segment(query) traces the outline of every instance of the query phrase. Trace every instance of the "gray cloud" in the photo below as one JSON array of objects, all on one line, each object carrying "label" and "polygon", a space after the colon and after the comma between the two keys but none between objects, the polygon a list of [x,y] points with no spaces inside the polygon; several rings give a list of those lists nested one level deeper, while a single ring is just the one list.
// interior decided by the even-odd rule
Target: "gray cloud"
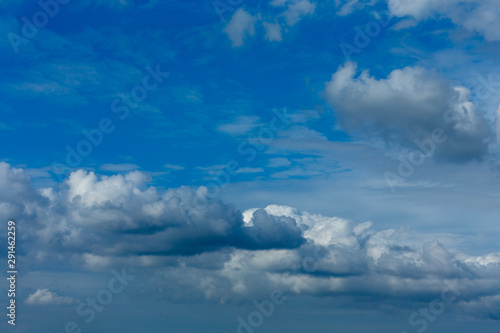
[{"label": "gray cloud", "polygon": [[[126,265],[145,282],[130,291],[134,297],[163,297],[180,301],[205,300],[217,302],[239,302],[267,296],[272,289],[279,288],[287,294],[346,297],[350,305],[360,298],[376,307],[381,297],[388,301],[383,304],[404,304],[408,307],[432,300],[450,283],[460,287],[460,299],[452,305],[456,310],[478,317],[496,318],[489,305],[495,303],[500,293],[500,286],[497,277],[500,272],[500,253],[471,256],[454,249],[447,249],[438,241],[421,234],[413,234],[404,229],[375,230],[371,222],[357,223],[341,218],[301,212],[291,207],[274,205],[241,213],[229,205],[210,200],[202,209],[193,207],[193,198],[201,192],[185,187],[160,192],[147,184],[148,176],[137,171],[124,175],[103,177],[81,170],[73,173],[59,188],[33,189],[23,171],[0,163],[0,185],[3,193],[9,192],[9,196],[1,196],[1,204],[11,209],[1,211],[5,218],[7,212],[17,219],[26,252],[25,262],[34,270],[75,266],[92,271],[108,271],[113,267]],[[63,302],[58,296],[42,290],[31,296],[33,305],[45,299]]]},{"label": "gray cloud", "polygon": [[485,155],[491,135],[491,129],[484,118],[470,101],[470,92],[464,87],[453,87],[442,79],[434,72],[418,67],[408,67],[391,72],[386,79],[376,79],[365,70],[358,75],[356,73],[357,65],[348,61],[334,73],[331,81],[327,83],[325,93],[326,97],[334,109],[343,127],[354,134],[383,139],[388,144],[392,146],[415,149],[419,147],[417,143],[430,139],[437,128],[443,130],[446,137],[445,141],[436,146],[436,156],[442,158],[455,161],[464,161],[472,159],[479,159]]},{"label": "gray cloud", "polygon": [[303,240],[301,233],[293,220],[268,217],[264,213],[255,218],[255,226],[245,227],[241,213],[232,206],[209,200],[202,209],[196,207],[197,198],[203,198],[204,188],[195,191],[187,187],[168,190],[164,193],[157,192],[156,188],[147,186],[149,176],[136,170],[125,175],[102,176],[100,179],[96,174],[82,170],[75,171],[65,180],[60,189],[47,188],[36,191],[29,184],[30,179],[22,170],[10,168],[9,164],[1,163],[0,168],[3,184],[10,193],[2,198],[4,219],[14,218],[21,220],[31,227],[32,231],[26,235],[46,248],[98,255],[118,256],[125,255],[189,255],[211,251],[224,247],[231,247],[251,249],[268,248],[290,248],[299,246]]}]

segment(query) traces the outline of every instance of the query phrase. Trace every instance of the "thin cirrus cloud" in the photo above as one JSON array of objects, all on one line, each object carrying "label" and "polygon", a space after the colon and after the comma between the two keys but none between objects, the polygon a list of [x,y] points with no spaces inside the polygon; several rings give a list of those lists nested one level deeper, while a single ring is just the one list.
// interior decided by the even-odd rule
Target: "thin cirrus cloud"
[{"label": "thin cirrus cloud", "polygon": [[237,174],[244,174],[261,173],[265,171],[261,168],[243,167],[245,168],[241,168],[236,171]]},{"label": "thin cirrus cloud", "polygon": [[259,126],[260,117],[254,116],[238,116],[233,122],[229,123],[222,124],[217,126],[217,130],[224,133],[235,136],[240,135],[246,134],[254,129]]},{"label": "thin cirrus cloud", "polygon": [[133,164],[127,163],[123,163],[125,164],[105,164],[101,166],[100,165],[100,170],[104,171],[121,172],[125,172],[140,169],[140,166]]},{"label": "thin cirrus cloud", "polygon": [[500,14],[500,8],[496,0],[470,0],[466,1],[454,0],[435,1],[427,0],[419,0],[410,2],[403,0],[387,0],[388,6],[392,14],[398,17],[411,17],[419,21],[431,18],[442,17],[448,18],[456,24],[469,31],[477,33],[483,36],[487,41],[496,41],[500,40],[500,26],[497,19]]}]

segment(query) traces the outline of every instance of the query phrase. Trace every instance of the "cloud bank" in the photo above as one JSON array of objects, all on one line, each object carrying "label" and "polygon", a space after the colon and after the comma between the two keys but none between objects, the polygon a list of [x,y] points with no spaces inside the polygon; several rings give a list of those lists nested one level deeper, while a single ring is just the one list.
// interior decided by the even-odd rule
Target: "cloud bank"
[{"label": "cloud bank", "polygon": [[[219,302],[251,300],[278,288],[289,294],[343,297],[354,301],[363,295],[365,301],[375,306],[380,297],[387,299],[386,305],[402,301],[410,307],[412,303],[430,301],[450,283],[460,288],[460,299],[454,305],[457,310],[476,316],[496,317],[498,313],[492,313],[491,305],[498,305],[500,286],[497,277],[500,272],[500,254],[496,253],[474,256],[444,248],[439,241],[410,233],[407,229],[376,230],[370,222],[357,223],[341,218],[301,212],[291,207],[275,205],[240,212],[222,202],[210,201],[202,207],[195,207],[193,198],[203,194],[203,189],[194,190],[184,187],[162,191],[147,185],[148,176],[138,171],[122,175],[100,177],[91,172],[80,170],[72,173],[59,188],[34,189],[25,171],[0,163],[0,193],[10,193],[1,197],[1,219],[16,218],[25,244],[29,244],[26,257],[34,268],[67,267],[73,265],[91,271],[100,271],[120,265],[147,271],[142,278],[141,293],[182,300],[202,299]],[[27,299],[28,304],[64,303],[69,301],[41,287]],[[165,292],[161,295],[156,295],[159,287]]]}]

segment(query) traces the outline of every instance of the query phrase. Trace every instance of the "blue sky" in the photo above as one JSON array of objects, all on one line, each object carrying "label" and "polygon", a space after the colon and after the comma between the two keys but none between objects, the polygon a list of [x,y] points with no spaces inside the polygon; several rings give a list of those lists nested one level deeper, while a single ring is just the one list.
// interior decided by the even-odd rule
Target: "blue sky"
[{"label": "blue sky", "polygon": [[[9,332],[63,332],[67,323],[75,322],[83,332],[246,332],[332,332],[440,332],[497,331],[500,316],[499,181],[500,126],[499,7],[495,0],[370,0],[174,1],[162,0],[36,1],[15,0],[0,3],[0,188],[0,219],[17,221],[19,245],[19,320],[15,328],[3,322]],[[108,293],[114,298],[92,317],[87,299]],[[272,315],[261,312],[262,324],[251,326],[252,314],[260,309],[255,303],[273,305]],[[135,277],[117,294],[111,286],[123,270]],[[2,254],[6,254],[6,232],[1,231]],[[273,302],[273,291],[279,291],[285,301]],[[423,316],[421,309],[430,309],[432,317]],[[450,290],[460,290],[448,301]]]}]

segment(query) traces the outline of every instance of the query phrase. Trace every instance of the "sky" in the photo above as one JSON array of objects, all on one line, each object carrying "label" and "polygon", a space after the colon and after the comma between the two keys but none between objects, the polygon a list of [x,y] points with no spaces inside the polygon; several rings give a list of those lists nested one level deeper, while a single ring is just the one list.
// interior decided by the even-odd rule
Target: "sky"
[{"label": "sky", "polygon": [[0,245],[4,282],[0,284],[0,309],[8,306],[7,261],[7,221],[16,222],[17,306],[16,326],[9,324],[3,313],[1,332],[131,332],[236,333],[271,332],[497,332],[500,324],[500,186],[500,7],[497,0],[253,0],[39,0],[0,1],[0,217]]}]

